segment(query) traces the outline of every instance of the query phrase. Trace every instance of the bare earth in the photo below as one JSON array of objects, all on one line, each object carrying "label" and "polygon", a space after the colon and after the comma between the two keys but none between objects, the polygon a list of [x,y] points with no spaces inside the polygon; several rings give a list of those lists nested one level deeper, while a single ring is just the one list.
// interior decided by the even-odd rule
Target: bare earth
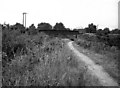
[{"label": "bare earth", "polygon": [[82,61],[86,64],[89,71],[91,72],[89,73],[96,77],[99,81],[101,85],[106,86],[118,86],[118,83],[111,77],[110,76],[104,69],[102,66],[95,64],[95,62],[85,55],[81,53],[74,47],[72,43],[74,42],[70,41],[67,43],[69,48],[71,49],[69,50],[72,50],[76,57],[77,55],[78,59],[78,60]]}]

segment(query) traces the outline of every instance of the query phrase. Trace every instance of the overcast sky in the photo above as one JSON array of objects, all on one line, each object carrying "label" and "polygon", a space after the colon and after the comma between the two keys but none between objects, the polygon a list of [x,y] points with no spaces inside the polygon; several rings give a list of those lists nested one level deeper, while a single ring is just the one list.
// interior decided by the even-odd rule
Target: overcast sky
[{"label": "overcast sky", "polygon": [[0,23],[4,24],[3,23],[5,22],[10,24],[14,24],[17,22],[22,23],[22,14],[23,12],[27,12],[27,26],[30,26],[33,22],[36,26],[39,23],[43,22],[47,22],[54,26],[56,22],[61,22],[66,26],[64,27],[75,28],[83,27],[83,28],[88,26],[88,24],[93,23],[96,25],[98,25],[98,28],[103,28],[108,27],[112,29],[113,28],[117,28],[118,26],[118,1],[120,1],[120,0],[1,0],[0,3]]}]

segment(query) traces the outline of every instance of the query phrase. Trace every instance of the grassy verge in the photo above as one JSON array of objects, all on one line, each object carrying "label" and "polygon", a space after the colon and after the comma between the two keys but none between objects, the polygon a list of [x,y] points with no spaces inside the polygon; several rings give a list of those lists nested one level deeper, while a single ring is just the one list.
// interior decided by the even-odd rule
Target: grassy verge
[{"label": "grassy verge", "polygon": [[105,43],[99,42],[95,40],[95,36],[94,39],[89,39],[88,35],[87,38],[90,40],[87,40],[84,36],[82,37],[81,37],[75,40],[75,41],[79,46],[74,45],[79,49],[79,51],[83,53],[92,59],[95,63],[103,66],[106,72],[107,71],[110,75],[110,76],[114,78],[114,79],[118,81],[119,84],[119,78],[118,80],[119,76],[119,71],[120,73],[119,64],[119,59],[120,55],[119,52],[120,52],[119,50],[109,46],[105,45]]}]

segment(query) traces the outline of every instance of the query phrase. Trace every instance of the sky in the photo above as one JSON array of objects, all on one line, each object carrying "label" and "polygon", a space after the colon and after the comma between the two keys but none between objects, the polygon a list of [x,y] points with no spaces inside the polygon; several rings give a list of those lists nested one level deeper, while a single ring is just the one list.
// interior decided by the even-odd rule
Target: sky
[{"label": "sky", "polygon": [[118,1],[120,1],[120,0],[1,0],[0,3],[0,12],[1,10],[0,17],[0,23],[3,24],[4,22],[11,25],[15,24],[17,22],[22,24],[23,17],[22,13],[24,12],[28,13],[27,16],[27,27],[34,23],[36,27],[38,23],[45,22],[50,23],[53,27],[56,23],[57,22],[62,22],[65,26],[67,28],[72,28],[70,29],[77,28],[83,28],[88,26],[88,24],[93,23],[99,27],[97,28],[102,28],[108,27],[111,29],[118,28]]}]

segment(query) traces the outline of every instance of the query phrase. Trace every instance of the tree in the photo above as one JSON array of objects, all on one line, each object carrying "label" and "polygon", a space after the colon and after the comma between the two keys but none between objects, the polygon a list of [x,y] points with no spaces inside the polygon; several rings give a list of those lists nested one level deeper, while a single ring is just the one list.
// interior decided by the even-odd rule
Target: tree
[{"label": "tree", "polygon": [[92,23],[88,25],[89,28],[91,33],[96,33],[96,25],[95,25]]},{"label": "tree", "polygon": [[52,26],[48,23],[42,23],[38,24],[37,30],[38,29],[39,30],[52,30]]},{"label": "tree", "polygon": [[35,26],[34,25],[33,23],[30,27],[29,25],[28,34],[37,34],[37,31]]},{"label": "tree", "polygon": [[59,22],[61,23],[56,23],[53,29],[56,30],[66,30],[66,29],[63,23]]},{"label": "tree", "polygon": [[14,26],[20,29],[23,29],[24,27],[22,24],[18,23],[17,22]]},{"label": "tree", "polygon": [[102,29],[98,29],[96,32],[96,33],[98,36],[102,36],[103,34],[103,30]]},{"label": "tree", "polygon": [[25,33],[25,27],[21,24],[20,23],[16,23],[16,24],[10,27],[10,30],[15,30],[20,32],[21,33]]},{"label": "tree", "polygon": [[105,27],[103,31],[104,35],[108,35],[110,32],[109,28],[106,27],[106,29]]},{"label": "tree", "polygon": [[120,30],[119,29],[115,29],[110,32],[112,34],[120,34]]},{"label": "tree", "polygon": [[85,27],[86,32],[89,33],[96,33],[96,28],[97,30],[96,24],[95,26],[92,22],[91,25],[90,23],[86,29]]}]

